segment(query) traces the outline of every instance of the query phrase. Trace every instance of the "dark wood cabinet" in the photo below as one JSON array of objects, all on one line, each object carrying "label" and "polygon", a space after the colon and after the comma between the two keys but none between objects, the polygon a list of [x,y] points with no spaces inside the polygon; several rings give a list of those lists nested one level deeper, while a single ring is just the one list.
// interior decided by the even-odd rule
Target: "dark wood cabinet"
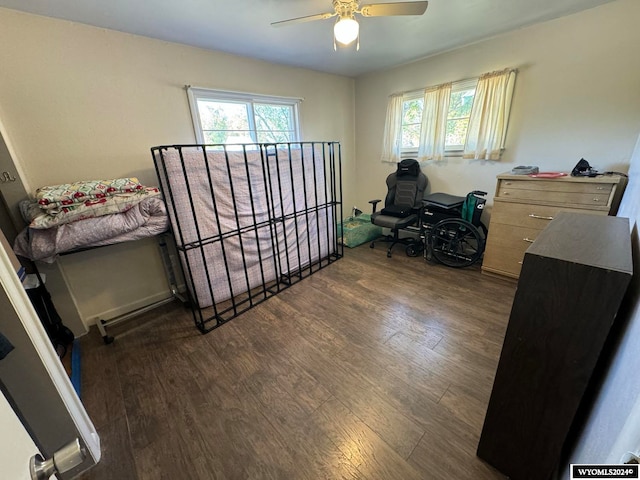
[{"label": "dark wood cabinet", "polygon": [[544,480],[549,478],[557,465],[565,439],[589,381],[632,275],[632,263],[629,224],[626,218],[560,212],[541,233],[525,254],[522,268],[478,448],[477,455],[514,480]]}]

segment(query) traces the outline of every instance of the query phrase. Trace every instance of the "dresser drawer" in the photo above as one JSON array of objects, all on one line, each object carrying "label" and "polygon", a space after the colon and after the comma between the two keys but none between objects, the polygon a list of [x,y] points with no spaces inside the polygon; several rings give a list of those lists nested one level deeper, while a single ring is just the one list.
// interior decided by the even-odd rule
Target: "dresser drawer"
[{"label": "dresser drawer", "polygon": [[565,192],[520,189],[518,188],[505,187],[500,189],[497,198],[508,199],[516,201],[531,201],[549,204],[576,205],[586,206],[584,208],[600,208],[609,209],[609,203],[610,195],[605,193],[587,193]]},{"label": "dresser drawer", "polygon": [[503,272],[517,277],[520,271],[521,265],[525,252],[536,238],[543,228],[530,228],[499,224],[494,224],[492,219],[491,227],[485,252],[482,268],[486,270]]},{"label": "dresser drawer", "polygon": [[548,192],[588,193],[609,195],[613,188],[613,184],[609,183],[600,183],[590,180],[583,182],[571,182],[559,180],[538,180],[532,179],[524,180],[518,180],[500,180],[499,189],[505,188],[509,189],[541,191]]},{"label": "dresser drawer", "polygon": [[488,244],[494,245],[499,248],[513,248],[520,251],[524,254],[524,252],[528,247],[533,242],[544,227],[538,228],[531,228],[508,225],[496,224],[491,226],[493,227],[489,230],[488,239]]},{"label": "dresser drawer", "polygon": [[514,203],[499,201],[497,198],[492,209],[490,229],[497,228],[497,224],[511,225],[536,229],[544,229],[558,212],[562,211],[578,213],[585,213],[603,215],[607,214],[607,210],[587,210],[553,206],[519,203]]},{"label": "dresser drawer", "polygon": [[482,268],[482,272],[490,272],[515,278],[518,278],[522,267],[522,263],[524,256],[524,252],[517,249],[509,248],[498,248],[493,244],[489,244],[485,250]]}]

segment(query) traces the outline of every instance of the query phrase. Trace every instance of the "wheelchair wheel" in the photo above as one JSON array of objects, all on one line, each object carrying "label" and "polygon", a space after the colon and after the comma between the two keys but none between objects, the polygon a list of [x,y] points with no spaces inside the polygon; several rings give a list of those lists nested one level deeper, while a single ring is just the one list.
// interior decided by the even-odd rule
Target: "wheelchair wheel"
[{"label": "wheelchair wheel", "polygon": [[412,257],[416,257],[422,253],[423,249],[422,244],[419,242],[415,242],[417,243],[412,243],[407,245],[405,249],[405,252],[407,256]]},{"label": "wheelchair wheel", "polygon": [[445,265],[456,268],[466,267],[472,265],[480,259],[484,250],[484,241],[482,236],[476,227],[470,223],[462,219],[456,218],[451,218],[440,221],[432,228],[430,236],[430,243],[432,254],[437,260]]}]

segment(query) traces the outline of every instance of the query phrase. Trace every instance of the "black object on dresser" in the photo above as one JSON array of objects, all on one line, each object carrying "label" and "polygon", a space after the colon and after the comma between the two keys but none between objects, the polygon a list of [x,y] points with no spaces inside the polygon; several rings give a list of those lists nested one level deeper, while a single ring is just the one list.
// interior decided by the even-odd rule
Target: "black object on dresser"
[{"label": "black object on dresser", "polygon": [[629,224],[626,218],[560,212],[541,233],[526,252],[478,448],[477,455],[514,480],[545,480],[550,478],[559,461],[564,442],[633,273]]}]

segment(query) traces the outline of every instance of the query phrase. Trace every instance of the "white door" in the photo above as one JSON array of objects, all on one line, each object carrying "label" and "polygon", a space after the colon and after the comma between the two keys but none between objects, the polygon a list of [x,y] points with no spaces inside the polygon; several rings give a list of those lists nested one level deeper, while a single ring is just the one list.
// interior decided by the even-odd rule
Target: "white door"
[{"label": "white door", "polygon": [[[61,448],[78,439],[87,454],[84,462],[58,477],[63,480],[70,479],[97,463],[101,455],[99,437],[46,334],[16,273],[9,253],[0,243],[0,333],[14,347],[0,362],[0,389],[20,419],[24,428],[45,458],[50,458]],[[0,428],[0,451],[13,458],[12,462],[24,462],[24,469],[28,472],[28,461],[24,457],[24,450],[33,450],[23,442],[15,443],[14,428]],[[4,459],[0,456],[0,478],[15,478],[4,474]],[[7,422],[15,420],[8,417]]]},{"label": "white door", "polygon": [[0,464],[2,467],[2,474],[3,478],[18,480],[30,480],[30,476],[28,467],[31,457],[39,452],[33,441],[4,396],[0,394]]}]

